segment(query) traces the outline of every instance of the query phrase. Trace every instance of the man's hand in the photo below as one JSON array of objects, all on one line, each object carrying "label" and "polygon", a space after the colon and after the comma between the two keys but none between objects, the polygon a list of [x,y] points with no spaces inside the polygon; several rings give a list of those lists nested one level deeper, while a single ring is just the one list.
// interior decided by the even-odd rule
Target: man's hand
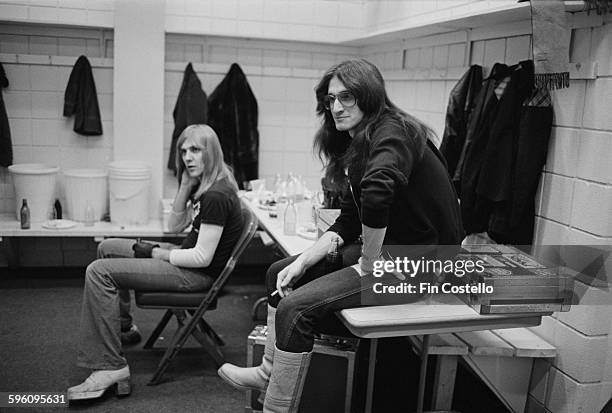
[{"label": "man's hand", "polygon": [[152,253],[153,249],[158,247],[160,245],[147,242],[136,242],[132,247],[134,254],[134,258],[152,258]]},{"label": "man's hand", "polygon": [[184,170],[181,177],[181,182],[180,186],[186,189],[191,189],[199,185],[201,181],[197,178],[191,177],[187,171],[188,170]]},{"label": "man's hand", "polygon": [[[373,272],[372,267],[373,269],[373,260],[365,260],[363,256],[359,258],[358,263],[351,266],[358,274],[361,277],[367,274],[371,274]],[[400,280],[405,280],[406,276],[402,273],[394,270],[390,273]],[[386,261],[381,255],[377,261]]]},{"label": "man's hand", "polygon": [[296,260],[279,272],[277,279],[276,286],[280,297],[284,297],[291,291],[291,287],[302,277],[306,269],[306,267],[299,256]]}]

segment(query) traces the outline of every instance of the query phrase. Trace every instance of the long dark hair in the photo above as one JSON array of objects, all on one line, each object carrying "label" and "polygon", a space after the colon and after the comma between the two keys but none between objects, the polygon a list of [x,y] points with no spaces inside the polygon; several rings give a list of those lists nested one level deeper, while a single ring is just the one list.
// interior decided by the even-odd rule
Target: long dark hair
[{"label": "long dark hair", "polygon": [[[435,133],[427,126],[417,119],[397,107],[389,98],[386,91],[383,77],[375,65],[364,59],[352,59],[340,63],[332,67],[325,73],[315,89],[317,104],[316,113],[322,120],[321,126],[315,135],[314,144],[314,150],[326,166],[326,177],[339,178],[344,175],[344,167],[350,166],[362,171],[367,160],[372,132],[377,124],[385,115],[389,115],[405,128],[407,135],[415,139],[420,153],[424,148],[426,139],[431,139]],[[365,114],[357,128],[357,132],[352,139],[347,131],[337,131],[331,112],[325,108],[323,100],[328,93],[328,87],[332,77],[337,77],[349,91],[355,96],[359,109]]]}]

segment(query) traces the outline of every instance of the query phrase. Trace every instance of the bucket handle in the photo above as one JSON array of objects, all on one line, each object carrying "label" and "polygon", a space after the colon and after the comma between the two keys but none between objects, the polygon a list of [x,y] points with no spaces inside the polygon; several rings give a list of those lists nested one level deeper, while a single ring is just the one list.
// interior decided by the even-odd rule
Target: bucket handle
[{"label": "bucket handle", "polygon": [[110,194],[112,195],[114,199],[121,201],[124,201],[134,197],[139,194],[144,190],[148,190],[148,187],[145,187],[141,188],[132,194],[131,195],[121,196],[116,195],[112,190],[109,190]]}]

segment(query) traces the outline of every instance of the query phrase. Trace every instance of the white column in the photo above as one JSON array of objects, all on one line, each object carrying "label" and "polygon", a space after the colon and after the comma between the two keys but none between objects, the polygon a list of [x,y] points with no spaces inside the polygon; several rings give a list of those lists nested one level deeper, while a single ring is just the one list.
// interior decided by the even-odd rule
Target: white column
[{"label": "white column", "polygon": [[164,165],[163,152],[164,57],[165,49],[165,0],[160,0],[115,0],[113,106],[114,142],[114,160],[134,160],[147,162],[152,168],[149,215],[157,216],[159,201],[162,196],[162,186]]}]

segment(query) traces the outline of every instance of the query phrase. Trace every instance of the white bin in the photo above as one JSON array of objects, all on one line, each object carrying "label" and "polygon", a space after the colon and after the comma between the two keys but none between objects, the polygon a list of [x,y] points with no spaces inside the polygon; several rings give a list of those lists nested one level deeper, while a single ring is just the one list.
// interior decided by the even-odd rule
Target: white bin
[{"label": "white bin", "polygon": [[23,199],[27,199],[30,215],[30,222],[43,222],[49,220],[55,196],[56,177],[60,167],[41,164],[30,163],[32,164],[15,164],[8,167],[9,171],[12,175],[15,192],[16,215],[18,222],[20,219],[20,211]]},{"label": "white bin", "polygon": [[110,215],[111,221],[120,225],[143,225],[148,223],[149,216],[148,212],[149,198],[149,191],[151,176],[151,170],[150,166],[142,162],[130,161],[117,161],[109,164],[109,185]]},{"label": "white bin", "polygon": [[108,211],[108,174],[105,170],[99,169],[71,169],[64,172],[64,184],[66,203],[65,207],[66,217],[76,221],[84,222],[86,220],[85,213],[88,204],[93,208],[95,221],[101,220]]}]

